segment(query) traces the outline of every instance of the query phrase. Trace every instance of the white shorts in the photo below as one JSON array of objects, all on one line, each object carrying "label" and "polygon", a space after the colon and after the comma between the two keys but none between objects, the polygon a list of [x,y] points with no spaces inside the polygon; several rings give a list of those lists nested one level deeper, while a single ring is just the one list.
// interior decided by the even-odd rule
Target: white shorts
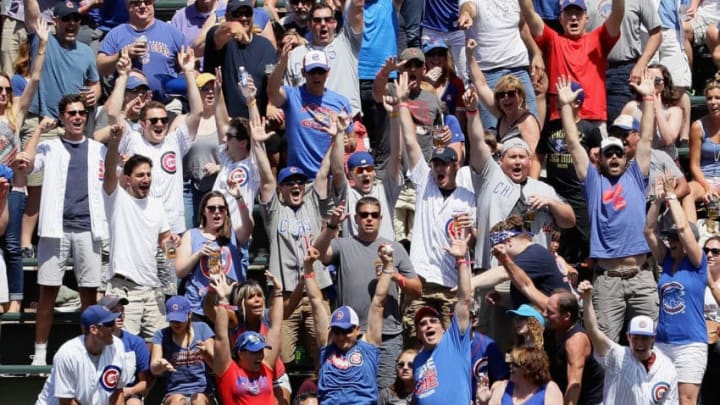
[{"label": "white shorts", "polygon": [[707,32],[709,27],[717,24],[719,19],[715,17],[709,16],[703,14],[697,13],[695,17],[691,22],[692,23],[693,37],[693,44],[697,46],[705,44],[707,36]]},{"label": "white shorts", "polygon": [[704,343],[693,343],[680,345],[660,343],[656,342],[656,346],[671,359],[677,371],[679,383],[696,384],[701,385],[707,364],[707,355],[708,345]]},{"label": "white shorts", "polygon": [[91,231],[84,232],[63,232],[63,239],[40,237],[38,244],[38,258],[39,268],[37,281],[39,285],[48,286],[59,286],[63,285],[63,279],[68,258],[72,255],[74,259],[74,269],[78,287],[96,288],[101,286],[101,248],[102,242],[93,240]]}]

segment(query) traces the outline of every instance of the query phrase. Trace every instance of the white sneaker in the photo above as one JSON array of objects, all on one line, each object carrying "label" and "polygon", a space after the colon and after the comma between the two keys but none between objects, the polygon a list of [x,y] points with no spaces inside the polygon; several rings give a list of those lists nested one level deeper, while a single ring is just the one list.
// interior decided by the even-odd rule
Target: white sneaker
[{"label": "white sneaker", "polygon": [[31,366],[47,366],[47,363],[45,358],[40,358],[42,357],[34,355],[30,355],[31,360],[32,358]]}]

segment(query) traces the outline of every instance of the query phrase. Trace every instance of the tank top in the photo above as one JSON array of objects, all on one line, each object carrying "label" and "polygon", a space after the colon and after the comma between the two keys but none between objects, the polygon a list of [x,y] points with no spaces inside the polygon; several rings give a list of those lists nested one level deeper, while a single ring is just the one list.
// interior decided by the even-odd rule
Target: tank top
[{"label": "tank top", "polygon": [[204,168],[207,163],[219,163],[217,152],[219,143],[216,131],[206,134],[198,134],[195,141],[183,160],[184,176],[185,180],[190,180],[195,189],[202,192],[206,192],[211,190],[215,181],[216,174],[210,175],[205,172]]},{"label": "tank top", "polygon": [[705,123],[705,117],[700,120],[702,131],[701,157],[700,166],[702,172],[705,177],[709,179],[716,177],[720,177],[720,144],[712,142],[706,130]]},{"label": "tank top", "polygon": [[[544,400],[546,385],[548,384],[543,384],[534,392],[532,396],[525,401],[522,405],[544,405]],[[508,382],[502,397],[501,405],[513,405],[512,393],[514,388],[514,382]]]}]

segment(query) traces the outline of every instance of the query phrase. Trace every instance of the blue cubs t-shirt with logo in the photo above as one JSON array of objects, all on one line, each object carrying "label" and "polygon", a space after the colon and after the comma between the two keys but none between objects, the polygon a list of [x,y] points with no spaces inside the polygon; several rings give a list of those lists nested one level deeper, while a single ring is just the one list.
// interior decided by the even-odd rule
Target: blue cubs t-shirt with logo
[{"label": "blue cubs t-shirt with logo", "polygon": [[699,267],[693,266],[687,256],[683,258],[677,270],[672,274],[673,259],[668,252],[663,261],[663,271],[658,282],[658,291],[660,298],[657,332],[656,341],[661,343],[676,344],[707,343],[707,331],[704,316],[704,297],[707,280],[707,258],[703,253],[701,262]]},{"label": "blue cubs t-shirt with logo", "polygon": [[359,339],[356,344],[345,353],[341,352],[334,344],[324,346],[320,352],[320,366],[318,384],[318,393],[321,404],[341,404],[364,405],[377,404],[378,394],[376,379],[380,348]]}]

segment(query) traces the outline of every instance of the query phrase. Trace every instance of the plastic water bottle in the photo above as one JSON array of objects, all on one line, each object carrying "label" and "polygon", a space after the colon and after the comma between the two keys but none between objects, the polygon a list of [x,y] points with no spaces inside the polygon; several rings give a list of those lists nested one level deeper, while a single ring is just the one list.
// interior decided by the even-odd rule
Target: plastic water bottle
[{"label": "plastic water bottle", "polygon": [[147,35],[143,34],[139,37],[138,37],[136,41],[140,43],[144,44],[145,50],[145,52],[141,58],[141,62],[143,65],[148,63],[150,62],[150,58],[148,44],[148,40]]}]

